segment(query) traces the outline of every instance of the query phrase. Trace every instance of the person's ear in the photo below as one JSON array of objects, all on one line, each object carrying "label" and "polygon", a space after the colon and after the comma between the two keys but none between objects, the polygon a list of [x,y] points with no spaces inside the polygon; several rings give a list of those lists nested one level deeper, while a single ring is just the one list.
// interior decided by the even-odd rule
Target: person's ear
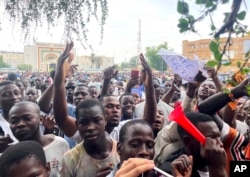
[{"label": "person's ear", "polygon": [[51,169],[50,164],[51,163],[47,162],[46,167],[46,173],[47,177],[49,177],[51,172]]},{"label": "person's ear", "polygon": [[119,154],[121,157],[122,146],[120,142],[118,142],[117,145],[116,149],[117,148],[118,155]]}]

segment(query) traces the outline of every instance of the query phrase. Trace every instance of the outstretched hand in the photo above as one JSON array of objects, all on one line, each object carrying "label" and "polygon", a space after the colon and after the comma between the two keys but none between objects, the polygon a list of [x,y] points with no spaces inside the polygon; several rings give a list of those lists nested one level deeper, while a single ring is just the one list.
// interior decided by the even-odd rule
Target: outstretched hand
[{"label": "outstretched hand", "polygon": [[[221,169],[225,168],[226,164],[226,153],[223,147],[223,146],[222,142],[221,142],[216,139],[210,138],[211,137],[206,137],[206,142],[204,146],[202,145],[201,144],[201,148],[200,152],[201,156],[206,162],[209,168],[215,168],[213,169],[219,168]],[[216,160],[213,158],[216,157]]]},{"label": "outstretched hand", "polygon": [[11,145],[8,145],[14,141],[9,137],[11,136],[8,135],[4,136],[0,136],[0,153],[1,153]]},{"label": "outstretched hand", "polygon": [[154,167],[155,166],[153,161],[141,158],[131,158],[123,162],[121,167],[116,173],[115,177],[137,177],[141,174],[145,172],[153,169]]},{"label": "outstretched hand", "polygon": [[215,68],[211,67],[206,67],[207,73],[209,78],[213,79],[218,76],[217,75]]},{"label": "outstretched hand", "polygon": [[98,169],[97,174],[96,172],[96,177],[105,177],[109,174],[111,173],[112,169],[112,164],[110,164],[110,166],[105,167]]},{"label": "outstretched hand", "polygon": [[67,43],[63,53],[61,55],[58,60],[57,65],[57,72],[62,72],[63,78],[67,78],[65,77],[69,76],[70,72],[70,65],[73,60],[74,56],[71,52],[70,54],[70,52],[74,46],[74,43],[72,42],[68,43]]},{"label": "outstretched hand", "polygon": [[145,59],[143,54],[140,54],[139,56],[141,63],[142,67],[143,65],[143,70],[142,68],[140,75],[142,76],[140,77],[144,84],[145,85],[147,85],[150,78],[152,79],[152,71],[150,67]]},{"label": "outstretched hand", "polygon": [[193,158],[192,156],[182,155],[176,159],[171,163],[172,169],[172,174],[177,177],[190,177],[192,172]]},{"label": "outstretched hand", "polygon": [[112,66],[107,68],[103,71],[104,73],[104,80],[110,80],[115,77],[116,77],[117,73],[118,75],[118,70],[116,70],[116,66],[114,65]]}]

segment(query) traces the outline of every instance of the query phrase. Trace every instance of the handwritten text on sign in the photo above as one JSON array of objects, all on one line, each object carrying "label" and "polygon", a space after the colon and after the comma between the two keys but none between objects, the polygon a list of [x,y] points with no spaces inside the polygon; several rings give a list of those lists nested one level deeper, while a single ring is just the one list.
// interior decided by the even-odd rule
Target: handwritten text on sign
[{"label": "handwritten text on sign", "polygon": [[200,69],[200,64],[198,60],[192,60],[185,58],[185,57],[173,52],[170,52],[170,53],[165,49],[161,49],[158,53],[172,70],[173,70],[174,73],[179,75],[185,80],[189,82],[195,82],[194,79],[195,77],[198,73]]}]

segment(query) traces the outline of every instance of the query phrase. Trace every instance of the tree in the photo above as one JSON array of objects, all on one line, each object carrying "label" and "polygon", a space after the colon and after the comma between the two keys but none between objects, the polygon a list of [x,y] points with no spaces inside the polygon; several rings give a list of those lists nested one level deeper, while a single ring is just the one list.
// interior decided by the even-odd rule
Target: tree
[{"label": "tree", "polygon": [[103,62],[103,58],[101,56],[97,56],[96,58],[95,56],[96,68],[99,69],[100,69],[101,66]]},{"label": "tree", "polygon": [[[209,18],[211,22],[211,32],[210,34],[213,38],[210,43],[209,47],[214,56],[215,60],[209,61],[207,65],[212,67],[217,65],[217,72],[223,64],[226,66],[231,64],[230,56],[228,57],[229,61],[228,63],[222,63],[222,58],[226,53],[232,44],[232,38],[231,40],[232,35],[243,35],[248,32],[247,25],[242,24],[241,21],[245,19],[246,14],[245,10],[240,11],[243,0],[231,0],[233,1],[225,0],[197,0],[194,2],[202,8],[201,14],[197,17],[190,13],[189,5],[190,1],[182,0],[178,0],[177,6],[177,10],[181,15],[178,26],[181,33],[188,31],[196,32],[195,24],[201,21],[206,18]],[[214,25],[213,13],[219,6],[227,3],[231,3],[231,11],[223,14],[225,15],[223,26],[217,28],[215,23]],[[244,64],[238,64],[239,72],[243,72],[247,62],[250,58],[250,50],[245,55],[245,60]],[[227,33],[228,35],[226,43],[221,48],[220,39],[220,35]]]},{"label": "tree", "polygon": [[29,36],[31,26],[42,26],[45,20],[49,27],[57,25],[58,20],[62,18],[64,19],[64,23],[65,35],[68,39],[72,37],[74,33],[83,45],[83,41],[87,42],[87,30],[88,32],[87,24],[92,20],[91,17],[94,17],[101,26],[101,39],[103,35],[103,27],[105,23],[108,13],[107,0],[32,0],[28,1],[24,0],[5,0],[0,2],[0,6],[5,6],[5,10],[13,23],[20,22],[21,26],[25,33],[25,38]]},{"label": "tree", "polygon": [[0,55],[0,68],[9,68],[11,66],[3,61],[3,56]]},{"label": "tree", "polygon": [[32,69],[32,65],[24,64],[19,64],[17,67],[17,69],[24,71],[31,71]]},{"label": "tree", "polygon": [[122,62],[119,67],[120,70],[128,69],[128,68],[132,69],[133,68],[137,68],[138,64],[137,61],[138,57],[136,56],[134,56],[130,58],[129,62]]},{"label": "tree", "polygon": [[136,68],[138,64],[139,66],[139,63],[137,63],[138,57],[136,56],[132,56],[134,57],[130,58],[129,63],[127,64],[129,64],[131,68]]},{"label": "tree", "polygon": [[91,68],[93,68],[93,66],[96,60],[95,54],[93,53],[92,52],[90,56],[91,64]]},{"label": "tree", "polygon": [[162,48],[168,49],[168,44],[169,43],[165,42],[164,43],[157,46],[147,47],[146,48],[146,56],[149,62],[149,64],[151,67],[157,69],[155,70],[164,71],[167,69],[167,65],[166,64],[163,60],[158,54],[157,56],[158,51]]}]

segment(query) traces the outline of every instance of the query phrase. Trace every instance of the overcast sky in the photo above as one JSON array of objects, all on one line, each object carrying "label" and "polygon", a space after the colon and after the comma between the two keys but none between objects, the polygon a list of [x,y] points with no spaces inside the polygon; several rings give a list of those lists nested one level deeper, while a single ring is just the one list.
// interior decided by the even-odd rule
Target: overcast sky
[{"label": "overcast sky", "polygon": [[[104,36],[102,44],[99,46],[100,36],[100,27],[94,22],[90,24],[90,33],[88,34],[89,44],[93,46],[96,55],[101,55],[114,56],[117,63],[123,61],[128,60],[133,56],[137,54],[137,44],[138,22],[141,18],[141,43],[143,51],[148,46],[159,45],[165,41],[168,42],[170,48],[173,48],[176,52],[181,53],[182,49],[182,40],[195,40],[205,38],[209,38],[209,34],[210,24],[209,20],[199,23],[196,27],[200,34],[187,33],[185,34],[180,34],[177,27],[178,19],[180,16],[177,12],[177,0],[108,0],[109,15],[104,28]],[[0,46],[0,50],[15,51],[23,51],[24,42],[22,36],[22,32],[17,23],[13,28],[8,20],[4,15],[2,6],[0,19],[1,25],[0,37],[1,41]],[[39,28],[35,33],[32,32],[30,40],[26,41],[26,44],[32,44],[33,36],[34,36],[37,42],[46,42],[61,43],[63,40],[63,29],[61,25],[48,31],[45,24],[42,29]],[[227,12],[230,10],[230,6],[225,6],[219,9],[214,15],[214,21],[219,27],[224,18],[223,12]],[[85,50],[77,42],[75,46],[78,54],[90,55],[90,50]],[[191,5],[190,10],[198,15],[202,7]],[[248,11],[246,21],[250,22],[250,15]],[[250,8],[250,2],[247,1],[248,8]],[[242,9],[245,9],[244,4]]]}]

